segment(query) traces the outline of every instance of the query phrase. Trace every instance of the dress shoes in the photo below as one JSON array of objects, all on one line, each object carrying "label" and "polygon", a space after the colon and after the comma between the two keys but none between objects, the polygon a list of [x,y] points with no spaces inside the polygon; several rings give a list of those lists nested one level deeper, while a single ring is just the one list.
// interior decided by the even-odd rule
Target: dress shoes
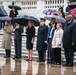
[{"label": "dress shoes", "polygon": [[52,64],[56,65],[56,62],[52,61],[54,62],[48,61],[47,64]]},{"label": "dress shoes", "polygon": [[36,62],[46,62],[43,60],[39,60]]},{"label": "dress shoes", "polygon": [[11,58],[8,56],[4,56],[4,58]]},{"label": "dress shoes", "polygon": [[52,64],[52,62],[51,61],[47,61],[47,64]]},{"label": "dress shoes", "polygon": [[18,59],[18,57],[14,57],[13,59]]},{"label": "dress shoes", "polygon": [[63,66],[67,66],[69,64],[66,63],[64,64],[63,65]]},{"label": "dress shoes", "polygon": [[73,65],[74,64],[69,64],[65,67],[72,67]]}]

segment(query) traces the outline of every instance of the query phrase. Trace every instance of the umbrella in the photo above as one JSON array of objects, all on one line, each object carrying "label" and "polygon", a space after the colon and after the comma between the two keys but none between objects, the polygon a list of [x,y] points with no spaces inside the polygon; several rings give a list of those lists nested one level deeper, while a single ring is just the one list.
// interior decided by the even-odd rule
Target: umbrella
[{"label": "umbrella", "polygon": [[76,9],[74,9],[69,12],[74,16],[76,12]]},{"label": "umbrella", "polygon": [[8,14],[7,13],[1,5],[0,7],[0,16],[7,16]]},{"label": "umbrella", "polygon": [[68,5],[68,6],[70,10],[76,8],[76,2],[73,2]]},{"label": "umbrella", "polygon": [[76,6],[76,2],[72,2],[68,5],[71,6]]},{"label": "umbrella", "polygon": [[27,26],[28,24],[29,19],[30,20],[33,21],[35,26],[39,26],[39,24],[40,24],[38,19],[32,16],[31,16],[23,15],[25,16],[20,16],[16,17],[14,21],[20,24],[21,25]]},{"label": "umbrella", "polygon": [[7,21],[7,20],[11,21],[13,19],[7,16],[2,16],[1,18],[0,16],[0,21]]},{"label": "umbrella", "polygon": [[63,17],[55,15],[47,15],[44,17],[46,20],[50,20],[49,21],[53,18],[57,19],[56,20],[56,22],[65,23],[66,21]]},{"label": "umbrella", "polygon": [[45,10],[44,9],[43,14],[50,15],[51,15],[51,14],[56,12],[56,10],[55,10],[47,9],[49,10]]},{"label": "umbrella", "polygon": [[71,2],[76,2],[76,0],[68,0]]},{"label": "umbrella", "polygon": [[21,7],[16,5],[15,6],[13,1],[12,3],[13,4],[8,6],[11,10],[13,6],[14,7],[16,11],[17,10],[21,10]]},{"label": "umbrella", "polygon": [[16,10],[21,10],[21,7],[20,7],[16,5],[10,5],[8,6],[11,10],[13,6]]}]

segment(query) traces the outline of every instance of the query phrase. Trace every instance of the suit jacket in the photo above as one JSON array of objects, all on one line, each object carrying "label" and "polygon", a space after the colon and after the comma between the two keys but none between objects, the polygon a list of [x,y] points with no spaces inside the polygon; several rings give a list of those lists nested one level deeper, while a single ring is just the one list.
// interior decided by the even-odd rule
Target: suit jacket
[{"label": "suit jacket", "polygon": [[[13,11],[12,9],[10,12],[10,15],[8,15],[12,18],[17,17],[18,13],[17,10]],[[14,14],[15,11],[16,14]]]},{"label": "suit jacket", "polygon": [[[53,39],[54,32],[56,28],[56,24],[55,22],[55,26],[52,32],[52,37]],[[47,42],[49,39],[48,34],[47,36]],[[49,32],[50,27],[49,27],[48,32]],[[51,24],[48,26],[52,26]]]},{"label": "suit jacket", "polygon": [[46,46],[45,42],[47,39],[48,27],[49,26],[44,25],[43,26],[39,26],[38,31],[37,44],[37,48],[36,49],[40,51],[48,50],[47,49],[47,44]]},{"label": "suit jacket", "polygon": [[18,27],[20,28],[16,28],[14,32],[14,40],[21,40],[22,39],[23,27],[21,26]]},{"label": "suit jacket", "polygon": [[69,10],[69,6],[66,7],[66,12],[67,12],[71,11]]},{"label": "suit jacket", "polygon": [[63,47],[66,48],[75,48],[76,46],[75,44],[75,46],[72,46],[72,43],[75,43],[76,44],[76,22],[75,24],[72,20],[70,23],[66,23],[64,28],[63,41]]}]

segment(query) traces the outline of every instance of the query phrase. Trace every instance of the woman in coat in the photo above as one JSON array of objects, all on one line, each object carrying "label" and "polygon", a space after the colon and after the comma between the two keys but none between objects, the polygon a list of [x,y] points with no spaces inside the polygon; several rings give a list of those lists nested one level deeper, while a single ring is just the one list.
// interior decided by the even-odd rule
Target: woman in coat
[{"label": "woman in coat", "polygon": [[29,20],[28,25],[26,28],[27,39],[26,43],[26,47],[28,50],[28,59],[26,60],[31,61],[32,59],[32,51],[34,42],[35,32],[34,22],[32,21],[30,21]]},{"label": "woman in coat", "polygon": [[57,63],[60,64],[61,64],[61,53],[62,43],[63,33],[62,24],[61,23],[57,23],[57,29],[55,30],[52,42],[52,49],[53,47],[55,58],[54,56],[54,61],[57,65]]},{"label": "woman in coat", "polygon": [[47,44],[46,43],[48,30],[48,26],[45,25],[45,20],[46,19],[42,18],[40,20],[40,25],[38,29],[38,34],[37,41],[37,45],[36,50],[38,50],[39,62],[44,62],[45,61],[45,57],[47,56],[45,56],[47,48]]},{"label": "woman in coat", "polygon": [[13,25],[11,25],[11,21],[8,20],[8,22],[7,20],[3,30],[3,35],[2,44],[2,48],[4,48],[6,53],[6,57],[5,55],[6,59],[8,57],[10,57],[11,50],[12,40],[12,35],[13,29]]}]

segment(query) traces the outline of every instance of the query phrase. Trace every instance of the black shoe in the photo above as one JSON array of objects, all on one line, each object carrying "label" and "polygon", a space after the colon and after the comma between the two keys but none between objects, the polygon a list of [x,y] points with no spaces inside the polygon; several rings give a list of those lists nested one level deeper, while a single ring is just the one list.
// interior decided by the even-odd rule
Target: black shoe
[{"label": "black shoe", "polygon": [[43,60],[39,61],[42,62],[46,62]]},{"label": "black shoe", "polygon": [[29,58],[25,60],[27,61],[31,60],[29,59]]},{"label": "black shoe", "polygon": [[15,59],[20,59],[22,58],[17,57],[12,58]]},{"label": "black shoe", "polygon": [[16,59],[21,59],[21,57],[17,57]]},{"label": "black shoe", "polygon": [[65,67],[72,67],[73,65],[74,64],[69,64]]},{"label": "black shoe", "polygon": [[41,60],[37,60],[37,62],[43,62]]},{"label": "black shoe", "polygon": [[12,58],[15,59],[17,59],[17,57]]},{"label": "black shoe", "polygon": [[52,64],[56,65],[57,63],[58,62],[54,62],[53,60]]},{"label": "black shoe", "polygon": [[65,63],[67,64],[63,64],[63,66],[67,66],[69,64]]},{"label": "black shoe", "polygon": [[4,58],[11,58],[8,56],[4,56]]},{"label": "black shoe", "polygon": [[32,61],[32,59],[29,59],[29,61]]},{"label": "black shoe", "polygon": [[46,62],[43,60],[39,60],[36,62]]},{"label": "black shoe", "polygon": [[52,62],[51,61],[47,61],[47,64],[52,64]]}]

